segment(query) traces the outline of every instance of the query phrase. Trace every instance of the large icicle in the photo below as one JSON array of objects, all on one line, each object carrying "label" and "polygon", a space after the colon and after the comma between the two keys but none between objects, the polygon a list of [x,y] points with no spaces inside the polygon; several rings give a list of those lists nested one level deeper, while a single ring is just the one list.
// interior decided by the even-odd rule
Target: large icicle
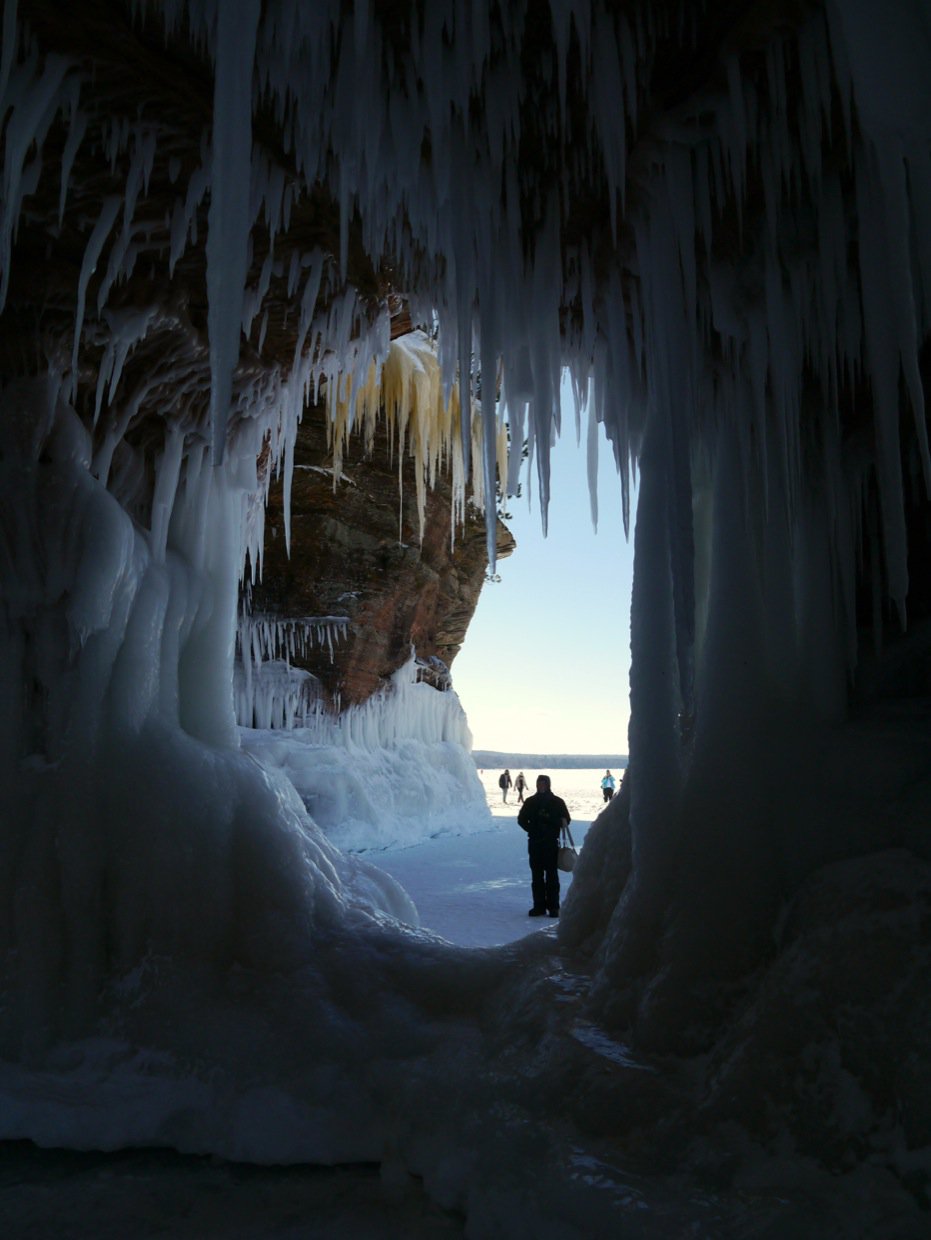
[{"label": "large icicle", "polygon": [[226,431],[232,400],[233,371],[238,361],[247,270],[249,229],[252,223],[250,204],[252,133],[252,79],[261,0],[226,0],[218,6],[213,111],[210,200],[207,243],[208,328],[210,341],[212,438],[214,461],[222,461],[225,449]]}]

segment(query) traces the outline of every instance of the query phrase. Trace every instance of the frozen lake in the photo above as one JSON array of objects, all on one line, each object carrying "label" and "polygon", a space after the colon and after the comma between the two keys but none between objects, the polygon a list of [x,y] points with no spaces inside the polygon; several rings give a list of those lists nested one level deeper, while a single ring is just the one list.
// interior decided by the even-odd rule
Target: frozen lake
[{"label": "frozen lake", "polygon": [[[495,823],[491,830],[477,834],[439,837],[411,847],[364,854],[398,880],[410,895],[418,909],[423,927],[434,931],[457,945],[480,947],[499,945],[555,925],[549,918],[530,919],[527,914],[531,901],[526,835],[517,823],[518,799],[512,787],[504,804],[497,781],[501,771],[488,769],[479,773]],[[582,845],[587,829],[604,805],[600,784],[604,770],[566,769],[550,771],[554,792],[566,802],[572,819],[570,827],[577,849]],[[562,899],[571,885],[571,874],[560,874]],[[538,772],[526,770],[525,774],[532,792]]]}]

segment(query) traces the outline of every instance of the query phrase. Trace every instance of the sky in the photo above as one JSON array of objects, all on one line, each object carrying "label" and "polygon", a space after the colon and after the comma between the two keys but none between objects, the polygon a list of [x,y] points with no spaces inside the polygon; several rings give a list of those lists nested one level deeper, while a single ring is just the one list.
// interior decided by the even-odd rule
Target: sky
[{"label": "sky", "polygon": [[522,475],[523,495],[508,502],[512,519],[506,522],[517,542],[515,553],[497,564],[501,581],[485,583],[463,646],[452,666],[453,683],[467,714],[475,749],[540,753],[626,753],[629,712],[629,620],[634,544],[624,539],[620,484],[610,447],[599,425],[598,530],[593,532],[588,488],[585,444],[587,413],[583,413],[582,445],[576,443],[573,406],[564,387],[563,432],[553,450],[548,537],[542,535],[535,474],[528,497],[526,461]]}]

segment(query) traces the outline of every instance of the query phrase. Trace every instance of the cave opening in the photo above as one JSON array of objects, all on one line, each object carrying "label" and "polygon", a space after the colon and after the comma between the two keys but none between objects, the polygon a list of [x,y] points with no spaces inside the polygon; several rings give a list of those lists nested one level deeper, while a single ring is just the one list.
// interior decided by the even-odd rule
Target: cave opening
[{"label": "cave opening", "polygon": [[[649,1234],[924,1234],[931,1186],[929,647],[925,555],[931,468],[923,361],[931,334],[931,119],[928,13],[919,0],[691,5],[688,0],[389,4],[370,1],[89,0],[79,18],[46,0],[3,5],[0,243],[0,1136],[62,1148],[158,1146],[252,1163],[379,1164],[392,1182],[419,1176],[432,1202],[467,1217],[474,1234],[608,1235],[619,1216]],[[459,586],[482,575],[506,533],[494,518],[495,477],[510,476],[507,433],[547,454],[565,365],[617,453],[627,514],[633,466],[638,480],[631,614],[629,776],[586,840],[557,931],[484,952],[458,949],[417,928],[402,888],[353,845],[409,810],[439,834],[449,805],[481,801],[464,713],[443,684],[443,655],[465,632]],[[272,561],[311,513],[318,526],[309,596],[289,624],[274,610]],[[301,647],[340,659],[351,624],[363,636],[340,696],[292,674]],[[285,678],[259,685],[249,659],[285,650]],[[378,498],[401,472],[406,509]],[[366,449],[377,444],[385,459],[361,484]],[[437,562],[461,556],[445,595]],[[449,522],[465,518],[465,532],[450,553]],[[238,724],[308,721],[311,731]],[[365,529],[383,507],[385,537]]]},{"label": "cave opening", "polygon": [[625,692],[629,677],[629,618],[633,565],[633,524],[629,538],[624,533],[618,470],[602,427],[589,428],[587,410],[577,411],[569,378],[561,384],[562,431],[550,449],[550,488],[545,532],[532,462],[526,463],[518,494],[506,498],[507,523],[516,543],[515,551],[497,564],[496,579],[482,589],[464,646],[453,665],[453,680],[467,711],[475,749],[506,754],[575,755],[626,754],[629,709]]}]

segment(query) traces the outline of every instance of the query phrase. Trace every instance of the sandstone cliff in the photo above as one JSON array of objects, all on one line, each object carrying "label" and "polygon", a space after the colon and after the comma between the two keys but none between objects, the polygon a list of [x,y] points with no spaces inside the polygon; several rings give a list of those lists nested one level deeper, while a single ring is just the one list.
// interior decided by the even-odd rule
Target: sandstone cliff
[{"label": "sandstone cliff", "polygon": [[[348,618],[348,624],[330,650],[325,643],[296,654],[291,662],[317,676],[331,702],[346,706],[363,702],[409,657],[412,646],[425,665],[421,674],[443,688],[445,679],[435,660],[448,667],[460,648],[484,583],[487,564],[484,515],[468,506],[463,526],[453,526],[450,479],[443,475],[427,497],[423,540],[420,544],[413,464],[406,457],[399,474],[397,446],[392,453],[385,425],[379,427],[370,457],[365,455],[360,435],[353,435],[343,455],[342,472],[335,485],[324,410],[316,406],[306,412],[297,439],[291,501],[291,555],[286,552],[281,480],[273,484],[268,503],[262,579],[251,590],[252,613],[283,620],[325,616]],[[497,526],[497,558],[511,554],[516,543],[500,519]]]}]

